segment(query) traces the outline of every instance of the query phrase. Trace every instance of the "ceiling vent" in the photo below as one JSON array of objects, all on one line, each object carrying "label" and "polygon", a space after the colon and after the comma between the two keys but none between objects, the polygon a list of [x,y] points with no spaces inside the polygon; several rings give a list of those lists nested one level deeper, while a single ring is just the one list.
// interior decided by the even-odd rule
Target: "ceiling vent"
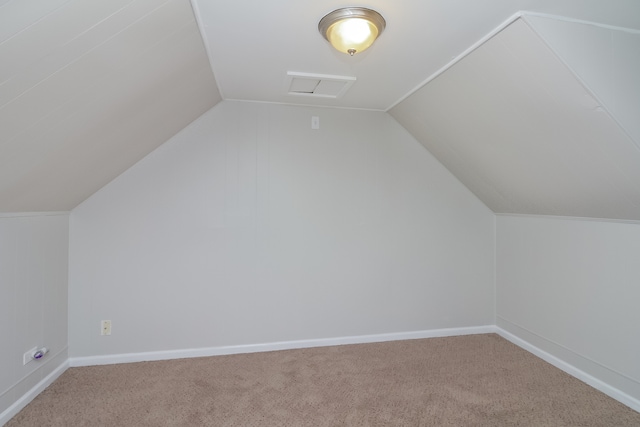
[{"label": "ceiling vent", "polygon": [[339,98],[344,95],[349,88],[355,81],[356,77],[317,74],[293,72],[289,71],[287,74],[288,95],[297,95],[318,97],[327,98]]}]

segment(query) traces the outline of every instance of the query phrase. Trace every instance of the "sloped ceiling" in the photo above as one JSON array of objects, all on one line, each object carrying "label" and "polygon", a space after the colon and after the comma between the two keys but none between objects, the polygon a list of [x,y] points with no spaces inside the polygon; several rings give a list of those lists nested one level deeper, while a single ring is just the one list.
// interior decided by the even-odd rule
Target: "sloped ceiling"
[{"label": "sloped ceiling", "polygon": [[[536,32],[602,104],[625,131],[637,144],[640,138],[640,31],[629,30],[547,17],[531,15],[525,16],[526,20]],[[640,2],[636,13],[640,16]]]},{"label": "sloped ceiling", "polygon": [[[488,0],[481,2],[465,0],[372,0],[353,4],[377,9],[387,18],[387,28],[373,48],[352,58],[334,51],[316,31],[317,22],[325,13],[346,5],[339,0],[304,2],[289,0],[247,3],[215,0],[0,0],[0,212],[53,211],[71,209],[224,98],[388,111],[495,212],[559,215],[640,220],[638,141],[640,137],[640,46],[640,3],[636,0]],[[302,98],[286,94],[287,71],[349,76],[357,80],[340,99]]]},{"label": "sloped ceiling", "polygon": [[[401,123],[469,188],[495,212],[640,220],[640,149],[637,119],[640,109],[638,85],[640,37],[637,33],[598,27],[554,19],[533,18],[536,23],[543,21],[549,41],[562,41],[560,49],[583,75],[580,79],[524,19],[518,19],[442,74],[425,85],[391,110],[391,114]],[[592,67],[584,62],[605,64]],[[585,40],[584,32],[595,33]],[[596,97],[595,90],[602,94],[602,101]]]},{"label": "sloped ceiling", "polygon": [[[600,0],[368,0],[362,1],[328,0],[314,1],[278,0],[248,2],[215,0],[193,0],[212,62],[212,66],[224,98],[231,99],[369,109],[386,111],[407,94],[520,11],[566,16],[577,19],[640,29],[640,2],[633,0],[604,1]],[[346,6],[365,6],[379,11],[386,19],[386,28],[372,48],[353,57],[334,51],[318,32],[317,25],[323,16],[333,10]],[[339,99],[314,98],[287,94],[286,78],[289,71],[356,77],[356,83]]]},{"label": "sloped ceiling", "polygon": [[110,0],[106,1],[62,0],[0,0],[0,212],[68,211],[217,103],[220,98],[196,21],[189,0]]}]

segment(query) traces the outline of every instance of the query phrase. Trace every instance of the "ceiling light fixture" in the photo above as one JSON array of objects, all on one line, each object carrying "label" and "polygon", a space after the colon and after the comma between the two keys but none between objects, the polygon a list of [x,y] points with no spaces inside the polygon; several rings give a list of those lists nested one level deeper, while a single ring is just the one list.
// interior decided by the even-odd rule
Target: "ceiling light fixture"
[{"label": "ceiling light fixture", "polygon": [[331,45],[339,51],[346,53],[352,56],[356,53],[366,50],[384,30],[386,25],[385,19],[377,12],[370,9],[359,7],[349,7],[335,10],[322,18],[318,25],[318,29],[324,38],[328,40]]}]

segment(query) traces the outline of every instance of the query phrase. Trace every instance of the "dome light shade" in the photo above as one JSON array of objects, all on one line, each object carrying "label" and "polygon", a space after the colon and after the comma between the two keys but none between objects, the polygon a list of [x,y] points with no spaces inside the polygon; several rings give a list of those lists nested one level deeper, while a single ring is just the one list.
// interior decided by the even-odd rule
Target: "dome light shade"
[{"label": "dome light shade", "polygon": [[377,12],[370,9],[357,7],[337,9],[323,17],[318,24],[318,28],[323,37],[329,41],[331,45],[339,51],[350,54],[352,57],[355,53],[364,51],[370,46],[382,32],[386,25],[384,18]]}]

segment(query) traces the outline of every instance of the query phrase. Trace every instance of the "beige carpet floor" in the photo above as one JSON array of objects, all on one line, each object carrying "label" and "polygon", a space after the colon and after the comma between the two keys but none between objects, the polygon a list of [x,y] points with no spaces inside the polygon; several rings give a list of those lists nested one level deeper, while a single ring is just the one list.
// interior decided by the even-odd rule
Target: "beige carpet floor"
[{"label": "beige carpet floor", "polygon": [[640,426],[640,414],[570,376],[494,334],[329,347],[203,358],[90,367],[71,368],[10,421],[9,426],[360,426]]}]

